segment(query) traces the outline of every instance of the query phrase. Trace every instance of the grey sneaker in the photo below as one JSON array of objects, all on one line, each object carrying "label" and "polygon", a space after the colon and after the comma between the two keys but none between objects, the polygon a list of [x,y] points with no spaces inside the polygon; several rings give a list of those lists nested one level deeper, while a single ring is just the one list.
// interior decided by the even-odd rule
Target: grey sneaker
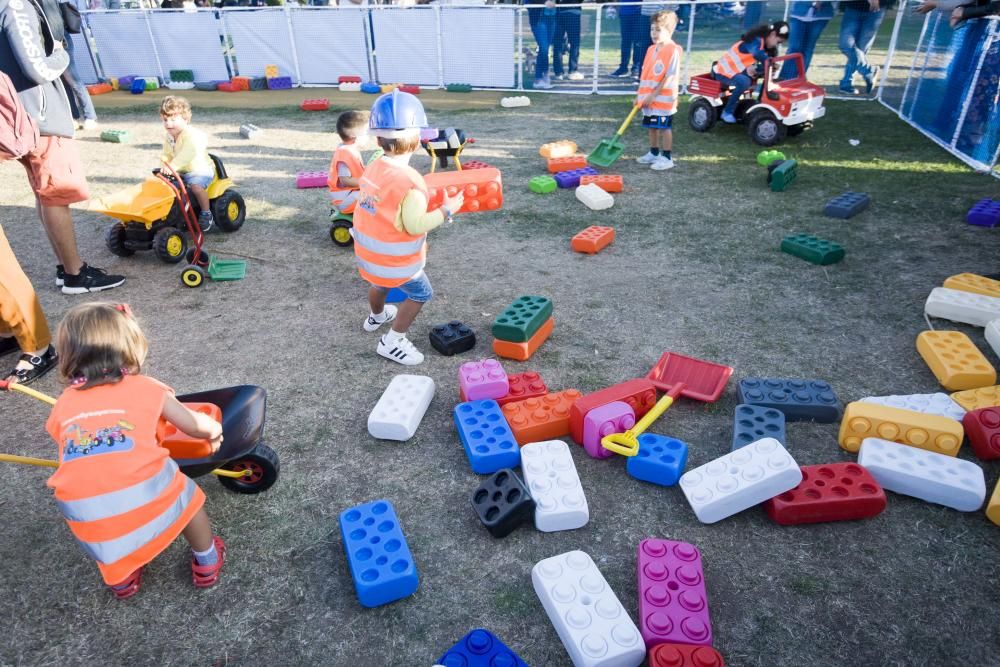
[{"label": "grey sneaker", "polygon": [[662,155],[658,155],[655,160],[651,165],[651,170],[662,171],[671,169],[675,166],[673,160]]},{"label": "grey sneaker", "polygon": [[647,153],[637,158],[636,161],[637,163],[647,165],[651,165],[660,157],[657,153],[657,156],[650,152]]}]

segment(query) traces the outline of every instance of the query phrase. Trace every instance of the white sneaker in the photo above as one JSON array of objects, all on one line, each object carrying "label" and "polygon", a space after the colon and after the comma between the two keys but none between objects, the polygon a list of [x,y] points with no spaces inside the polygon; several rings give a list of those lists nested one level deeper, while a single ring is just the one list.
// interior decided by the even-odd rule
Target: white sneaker
[{"label": "white sneaker", "polygon": [[398,338],[391,342],[386,342],[386,337],[384,334],[380,339],[377,349],[379,355],[403,365],[411,366],[420,364],[424,359],[424,355],[418,351],[412,343],[405,336]]},{"label": "white sneaker", "polygon": [[651,165],[651,169],[659,171],[668,170],[675,166],[673,160],[662,155],[657,155],[655,161]]},{"label": "white sneaker", "polygon": [[584,75],[578,71],[574,71],[568,75],[568,80],[575,81],[579,81],[584,79]]},{"label": "white sneaker", "polygon": [[381,318],[375,316],[370,313],[363,325],[363,329],[367,332],[373,332],[380,328],[382,325],[395,319],[397,312],[397,307],[392,305],[386,304],[384,308]]},{"label": "white sneaker", "polygon": [[647,153],[641,156],[636,159],[637,163],[647,165],[653,165],[660,156],[652,154],[651,152],[647,152]]},{"label": "white sneaker", "polygon": [[82,125],[82,130],[92,130],[97,128],[99,123],[94,119],[85,119]]}]

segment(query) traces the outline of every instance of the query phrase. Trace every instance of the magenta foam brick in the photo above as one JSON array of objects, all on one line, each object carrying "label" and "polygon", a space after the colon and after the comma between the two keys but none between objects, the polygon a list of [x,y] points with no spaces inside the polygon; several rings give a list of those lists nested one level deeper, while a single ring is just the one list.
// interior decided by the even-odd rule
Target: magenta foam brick
[{"label": "magenta foam brick", "polygon": [[328,187],[328,176],[327,172],[321,171],[303,171],[297,173],[296,182],[296,188],[300,189]]},{"label": "magenta foam brick", "polygon": [[493,359],[485,359],[478,362],[466,362],[459,367],[459,380],[465,401],[473,401],[487,399],[497,399],[505,397],[509,392],[509,380],[506,372],[498,361]]},{"label": "magenta foam brick", "polygon": [[693,545],[685,542],[647,538],[640,543],[638,549],[638,578],[640,630],[647,648],[662,643],[712,645],[712,633],[700,551]]},{"label": "magenta foam brick", "polygon": [[604,459],[613,456],[613,452],[601,446],[602,437],[616,433],[622,433],[634,426],[636,421],[634,410],[626,403],[619,401],[615,401],[588,411],[584,417],[583,444],[585,451],[593,458]]}]

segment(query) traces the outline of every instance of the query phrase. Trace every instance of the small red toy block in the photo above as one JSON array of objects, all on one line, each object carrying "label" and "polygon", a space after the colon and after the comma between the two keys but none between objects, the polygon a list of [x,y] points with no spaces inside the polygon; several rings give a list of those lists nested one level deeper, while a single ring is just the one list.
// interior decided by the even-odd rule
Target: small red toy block
[{"label": "small red toy block", "polygon": [[575,402],[571,411],[570,428],[570,435],[577,444],[582,445],[584,440],[584,418],[589,411],[612,402],[621,401],[631,406],[637,420],[646,414],[657,401],[656,389],[652,381],[645,378],[637,378],[584,395]]},{"label": "small red toy block", "polygon": [[469,161],[462,163],[462,170],[469,170],[484,169],[491,168],[491,165],[481,161],[473,160],[469,160]]},{"label": "small red toy block", "polygon": [[446,190],[449,196],[455,196],[461,187],[464,193],[464,203],[459,212],[468,213],[500,209],[503,204],[502,179],[499,170],[495,168],[485,169],[439,172],[429,174],[423,177],[429,190],[429,200],[428,209],[433,210],[441,206]]},{"label": "small red toy block", "polygon": [[602,174],[598,175],[586,175],[581,177],[580,182],[580,186],[592,183],[597,185],[607,192],[612,193],[618,193],[622,192],[623,186],[623,179],[621,175],[611,175]]},{"label": "small red toy block", "polygon": [[548,172],[553,173],[583,169],[588,166],[586,157],[582,155],[573,155],[575,156],[551,158],[547,159],[547,168]]},{"label": "small red toy block", "polygon": [[532,398],[503,405],[502,411],[519,445],[555,439],[562,437],[569,433],[570,410],[574,402],[581,397],[581,393],[574,389],[568,389],[560,392],[548,394],[539,398]]},{"label": "small red toy block", "polygon": [[713,648],[709,646],[703,646],[664,643],[654,646],[648,653],[648,667],[725,667],[725,663],[721,655]]},{"label": "small red toy block", "polygon": [[232,93],[242,91],[234,83],[230,82],[222,82],[218,84],[217,89],[219,91]]},{"label": "small red toy block", "polygon": [[599,226],[591,226],[576,234],[571,240],[571,247],[575,252],[589,254],[595,254],[613,242],[615,238],[615,231],[613,227]]},{"label": "small red toy block", "polygon": [[94,96],[112,92],[113,88],[111,84],[107,83],[99,83],[95,84],[86,86],[88,93],[92,96]]},{"label": "small red toy block", "polygon": [[884,490],[866,469],[856,463],[844,462],[801,467],[802,481],[793,489],[766,501],[763,505],[770,518],[781,525],[792,525],[871,518],[885,510],[887,502]]},{"label": "small red toy block", "polygon": [[359,76],[355,76],[343,75],[338,77],[338,83],[361,83],[363,79]]},{"label": "small red toy block", "polygon": [[[509,390],[506,396],[495,400],[501,406],[509,403],[543,396],[549,393],[547,385],[538,373],[529,371],[520,373],[508,375]],[[467,402],[467,398],[460,385],[460,402]]]},{"label": "small red toy block", "polygon": [[323,98],[319,99],[309,99],[305,100],[301,103],[300,108],[305,111],[325,111],[329,109],[329,102],[328,98]]},{"label": "small red toy block", "polygon": [[249,91],[251,88],[251,82],[250,77],[240,76],[236,76],[231,78],[231,83],[235,86],[237,90],[245,91]]},{"label": "small red toy block", "polygon": [[554,319],[550,316],[526,342],[514,342],[495,339],[492,346],[494,353],[498,356],[519,361],[527,361],[550,336],[554,328]]},{"label": "small red toy block", "polygon": [[973,448],[975,455],[981,460],[991,460],[1000,459],[1000,407],[987,407],[967,412],[963,418],[963,426]]},{"label": "small red toy block", "polygon": [[420,95],[420,89],[419,85],[411,84],[406,84],[398,87],[399,91],[416,95]]}]

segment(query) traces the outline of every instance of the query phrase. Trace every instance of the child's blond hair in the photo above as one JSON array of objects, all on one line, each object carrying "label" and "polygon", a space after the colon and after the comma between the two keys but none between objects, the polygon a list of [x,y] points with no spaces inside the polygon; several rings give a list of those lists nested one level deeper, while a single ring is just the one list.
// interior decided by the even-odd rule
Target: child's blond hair
[{"label": "child's blond hair", "polygon": [[678,24],[678,15],[673,11],[666,10],[664,11],[660,11],[651,16],[650,21],[652,25],[655,25],[671,34],[673,34]]},{"label": "child's blond hair", "polygon": [[351,139],[357,139],[363,132],[368,123],[370,114],[366,111],[352,111],[342,112],[338,117],[336,126],[336,130],[341,140],[346,142]]},{"label": "child's blond hair", "polygon": [[138,374],[148,352],[148,342],[135,320],[125,306],[99,302],[75,305],[68,311],[59,325],[56,334],[56,347],[60,377],[65,382],[81,383],[83,388],[120,381],[125,374]]},{"label": "child's blond hair", "polygon": [[186,98],[179,96],[168,95],[162,101],[160,108],[160,113],[161,117],[166,117],[174,115],[179,115],[187,121],[190,121],[192,117],[192,108],[190,103]]},{"label": "child's blond hair", "polygon": [[380,148],[388,155],[403,155],[415,152],[421,146],[419,131],[415,131],[407,136],[393,138],[381,137],[377,137],[377,142]]}]

